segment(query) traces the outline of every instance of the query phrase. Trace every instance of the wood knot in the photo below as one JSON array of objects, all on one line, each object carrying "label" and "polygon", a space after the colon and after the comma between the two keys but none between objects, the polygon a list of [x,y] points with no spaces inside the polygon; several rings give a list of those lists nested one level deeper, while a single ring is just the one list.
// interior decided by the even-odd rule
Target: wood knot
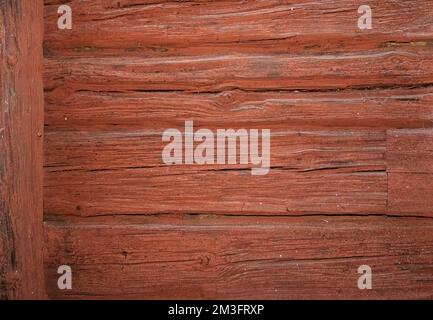
[{"label": "wood knot", "polygon": [[9,66],[15,66],[17,63],[17,56],[15,55],[9,54],[7,57],[7,62]]},{"label": "wood knot", "polygon": [[6,274],[4,278],[4,283],[8,291],[9,290],[13,290],[17,289],[20,282],[21,277],[19,272],[15,270],[16,271],[11,271]]},{"label": "wood knot", "polygon": [[205,257],[201,257],[200,260],[200,264],[204,266],[208,266],[210,263],[210,258],[207,256],[203,256]]}]

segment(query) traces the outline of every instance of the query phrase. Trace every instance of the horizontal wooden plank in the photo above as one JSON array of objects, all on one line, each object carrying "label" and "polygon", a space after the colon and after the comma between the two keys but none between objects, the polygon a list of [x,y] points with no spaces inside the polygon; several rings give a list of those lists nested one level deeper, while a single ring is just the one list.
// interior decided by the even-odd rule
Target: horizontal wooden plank
[{"label": "horizontal wooden plank", "polygon": [[385,172],[370,172],[336,173],[320,170],[316,172],[293,172],[282,169],[272,169],[267,176],[252,176],[249,170],[213,170],[188,173],[169,168],[134,169],[46,172],[44,193],[45,213],[50,214],[91,216],[98,215],[172,213],[192,213],[196,212],[226,214],[270,214],[293,215],[307,212],[322,213],[337,212],[342,213],[372,213],[383,212],[386,208],[386,198],[387,184]]},{"label": "horizontal wooden plank", "polygon": [[237,90],[218,93],[197,94],[177,92],[136,92],[116,93],[78,92],[67,96],[53,92],[46,92],[45,125],[51,130],[79,130],[92,131],[160,129],[161,130],[182,125],[185,120],[192,119],[201,126],[209,128],[215,127],[228,128],[273,128],[277,129],[325,127],[365,127],[394,128],[433,127],[433,98],[432,87],[415,89],[369,90],[347,90],[336,92],[245,92]]},{"label": "horizontal wooden plank", "polygon": [[384,157],[385,147],[385,135],[384,131],[342,130],[328,131],[293,131],[273,132],[271,138],[271,172],[266,176],[251,176],[251,165],[186,165],[166,166],[162,160],[162,150],[161,133],[146,134],[133,132],[48,132],[46,136],[45,201],[45,213],[50,214],[88,216],[114,214],[151,214],[165,212],[176,212],[235,213],[256,214],[269,213],[286,215],[313,212],[370,213],[383,212],[386,202],[386,178]]},{"label": "horizontal wooden plank", "polygon": [[419,49],[400,49],[385,51],[376,51],[351,54],[327,54],[307,56],[282,55],[253,55],[233,54],[154,58],[132,57],[93,57],[66,59],[57,57],[45,60],[45,90],[56,90],[55,94],[65,96],[78,91],[154,91],[181,90],[197,92],[215,92],[232,89],[255,90],[322,90],[356,88],[405,86],[423,86],[432,84],[433,72],[432,50],[421,48]]},{"label": "horizontal wooden plank", "polygon": [[400,214],[403,213],[424,216],[432,216],[433,208],[433,174],[429,173],[390,173],[388,176],[388,212]]},{"label": "horizontal wooden plank", "polygon": [[431,216],[433,211],[433,163],[432,159],[433,153],[433,131],[430,129],[402,129],[400,130],[389,130],[387,133],[387,145],[386,152],[388,179],[388,202],[389,212],[394,213],[400,213],[404,212],[418,215]]},{"label": "horizontal wooden plank", "polygon": [[433,173],[433,129],[413,129],[389,130],[387,134],[387,170],[390,172]]},{"label": "horizontal wooden plank", "polygon": [[[50,222],[46,224],[45,266],[48,292],[51,298],[75,298],[79,297],[111,299],[115,298],[178,299],[365,299],[379,298],[396,299],[433,298],[433,225],[430,219],[388,218],[338,218],[333,217],[304,219],[288,218],[283,222],[275,218],[252,218],[235,221],[220,217],[217,224],[204,221],[182,225],[160,224],[116,224],[78,225]],[[57,287],[57,267],[65,264],[71,266],[73,274],[73,290],[60,291]],[[358,266],[367,264],[373,269],[372,290],[358,290]]]},{"label": "horizontal wooden plank", "polygon": [[[294,171],[305,171],[326,170],[351,171],[386,170],[385,155],[386,140],[385,131],[381,130],[312,130],[307,131],[297,130],[271,131],[270,161],[273,168],[283,168]],[[128,168],[152,168],[165,166],[162,157],[162,152],[167,142],[162,142],[162,131],[153,130],[127,131],[55,131],[45,132],[45,167],[48,172],[75,170],[94,170]],[[181,171],[186,172],[211,170],[243,169],[254,167],[250,164],[236,164],[180,165]],[[186,129],[182,127],[174,127],[182,132]],[[246,154],[237,148],[237,154]],[[194,130],[199,130],[198,125]]]},{"label": "horizontal wooden plank", "polygon": [[[429,13],[433,11],[433,4],[427,0],[414,0],[402,2],[373,0],[368,1],[373,11],[373,30],[360,30],[357,25],[359,1],[352,0],[300,1],[295,2],[275,0],[267,1],[191,1],[95,0],[73,0],[69,2],[73,10],[73,32],[66,32],[57,28],[57,7],[65,2],[60,0],[46,0],[45,29],[45,40],[46,54],[67,54],[83,52],[101,54],[102,49],[115,50],[124,49],[125,54],[138,54],[146,56],[164,55],[207,54],[211,52],[238,52],[247,51],[287,52],[336,52],[378,48],[383,46],[430,45],[433,38],[433,18]],[[69,53],[64,49],[73,49]]]}]

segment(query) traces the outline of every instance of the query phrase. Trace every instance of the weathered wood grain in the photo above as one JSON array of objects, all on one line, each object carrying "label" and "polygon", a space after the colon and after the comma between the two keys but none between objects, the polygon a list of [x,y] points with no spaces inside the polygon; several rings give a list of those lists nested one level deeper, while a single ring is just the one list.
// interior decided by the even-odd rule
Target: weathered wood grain
[{"label": "weathered wood grain", "polygon": [[393,173],[397,172],[404,173],[433,173],[433,129],[402,129],[400,130],[389,130],[387,133],[387,171]]},{"label": "weathered wood grain", "polygon": [[94,133],[60,132],[47,133],[45,184],[45,212],[50,214],[81,215],[85,216],[113,214],[147,214],[163,212],[195,212],[245,214],[251,213],[298,214],[305,212],[333,212],[352,213],[365,212],[369,213],[384,212],[386,201],[386,179],[384,158],[385,138],[383,131],[338,130],[334,131],[299,131],[273,132],[271,139],[271,172],[265,177],[251,176],[251,165],[198,165],[166,166],[161,159],[162,148],[161,133],[107,132]]},{"label": "weathered wood grain", "polygon": [[388,191],[388,210],[393,213],[398,212],[403,212],[421,215],[430,216],[433,209],[433,129],[418,129],[410,130],[404,129],[402,130],[389,130],[387,136],[387,151],[386,156],[387,160],[388,182],[389,186]]},{"label": "weathered wood grain", "polygon": [[250,170],[206,170],[187,173],[168,167],[163,169],[159,168],[81,171],[45,173],[45,213],[50,214],[77,215],[85,216],[127,214],[182,213],[192,213],[197,212],[227,214],[271,214],[290,215],[314,212],[319,213],[339,212],[343,214],[352,213],[380,213],[386,209],[386,175],[384,171],[374,172],[331,172],[294,172],[282,169],[273,169],[267,176],[252,176]]},{"label": "weathered wood grain", "polygon": [[195,92],[216,92],[233,89],[252,90],[322,90],[356,88],[408,86],[424,86],[432,84],[433,72],[433,64],[431,50],[423,49],[395,49],[384,52],[378,51],[349,54],[298,56],[284,54],[278,55],[250,55],[236,54],[156,58],[128,57],[120,59],[116,57],[93,57],[66,59],[57,57],[45,60],[45,86],[47,90],[55,90],[56,94],[65,96],[78,91],[156,91],[179,90]]},{"label": "weathered wood grain", "polygon": [[393,213],[405,213],[409,215],[428,216],[432,216],[433,208],[433,174],[429,173],[390,173],[388,176],[388,212]]},{"label": "weathered wood grain", "polygon": [[408,128],[427,127],[433,126],[433,98],[432,87],[414,89],[370,90],[359,90],[332,92],[245,92],[237,90],[218,93],[199,94],[176,92],[135,92],[117,93],[79,92],[64,96],[50,92],[46,92],[45,124],[49,131],[64,130],[100,131],[139,130],[162,130],[173,127],[182,126],[185,120],[192,119],[199,125],[208,128],[247,128],[251,127],[277,129],[345,127]]},{"label": "weathered wood grain", "polygon": [[[201,298],[298,299],[433,298],[433,198],[432,133],[433,119],[433,2],[424,0],[394,1],[369,1],[373,11],[373,30],[358,30],[357,25],[359,1],[242,1],[72,0],[73,30],[57,30],[57,9],[62,0],[45,0],[44,77],[46,108],[44,207],[45,213],[45,269],[47,290],[51,298]],[[164,166],[161,158],[163,129],[183,127],[185,120],[194,120],[195,128],[271,128],[271,172],[266,176],[251,176],[251,165]],[[57,266],[65,264],[73,267],[73,291],[57,290]],[[373,267],[373,290],[357,289],[357,269],[362,263]]]},{"label": "weathered wood grain", "polygon": [[[46,171],[54,176],[57,171],[79,171],[139,168],[152,168],[165,167],[160,173],[165,173],[177,171],[186,172],[213,170],[242,169],[251,168],[252,164],[179,165],[168,169],[162,160],[162,151],[167,142],[162,141],[162,131],[155,130],[125,131],[59,131],[55,130],[45,132],[45,165]],[[386,139],[385,131],[368,129],[335,129],[317,130],[280,130],[271,132],[271,139],[270,158],[272,167],[301,172],[318,170],[355,171],[377,171],[386,169],[385,157]],[[183,132],[185,127],[173,126]],[[237,154],[243,154],[238,147]]]},{"label": "weathered wood grain", "polygon": [[60,55],[103,54],[108,51],[130,55],[155,56],[221,53],[233,52],[306,53],[346,52],[379,48],[406,46],[421,46],[430,45],[433,38],[433,18],[429,13],[433,11],[433,4],[427,0],[413,0],[405,2],[372,0],[367,3],[373,8],[374,26],[372,30],[359,30],[357,26],[359,1],[350,0],[300,1],[181,1],[106,0],[90,1],[77,0],[69,1],[74,13],[74,31],[65,33],[57,29],[57,7],[65,2],[57,0],[46,0],[45,26],[46,30],[45,45],[47,55]]},{"label": "weathered wood grain", "polygon": [[38,0],[26,1],[2,0],[0,4],[0,299],[36,299],[43,298],[45,294],[43,265],[42,194],[42,175],[43,165],[42,152],[43,106],[42,64],[43,2]]},{"label": "weathered wood grain", "polygon": [[[239,220],[234,218],[202,218],[180,224],[92,224],[74,225],[52,222],[46,224],[46,275],[48,292],[52,298],[77,298],[192,299],[302,299],[308,298],[325,299],[369,299],[376,298],[397,299],[432,298],[433,286],[433,225],[430,219],[386,218],[348,218],[344,219],[332,217],[303,219],[293,218],[255,218]],[[57,290],[57,267],[62,264],[71,265],[73,273],[73,288],[70,292]],[[358,266],[368,264],[373,270],[373,290],[358,290]]]}]

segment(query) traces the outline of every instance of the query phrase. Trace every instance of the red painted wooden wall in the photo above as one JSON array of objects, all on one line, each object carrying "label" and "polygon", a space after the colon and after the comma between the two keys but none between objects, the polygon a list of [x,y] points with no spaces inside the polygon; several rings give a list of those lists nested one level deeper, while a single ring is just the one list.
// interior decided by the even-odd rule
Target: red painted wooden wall
[{"label": "red painted wooden wall", "polygon": [[[45,34],[43,43],[45,104],[43,207],[45,288],[49,299],[123,298],[314,299],[408,299],[433,298],[433,15],[433,2],[428,0],[247,1],[71,0],[73,29],[60,31],[57,24],[61,0],[45,0],[44,16]],[[252,176],[249,165],[165,165],[160,155],[166,143],[160,138],[167,128],[183,129],[186,120],[193,120],[196,128],[271,129],[271,169],[268,175]],[[368,4],[373,11],[373,29],[358,29],[358,6]],[[72,267],[73,290],[59,290],[57,283],[60,265]],[[373,273],[372,290],[360,290],[357,285],[360,265],[369,265]]]}]

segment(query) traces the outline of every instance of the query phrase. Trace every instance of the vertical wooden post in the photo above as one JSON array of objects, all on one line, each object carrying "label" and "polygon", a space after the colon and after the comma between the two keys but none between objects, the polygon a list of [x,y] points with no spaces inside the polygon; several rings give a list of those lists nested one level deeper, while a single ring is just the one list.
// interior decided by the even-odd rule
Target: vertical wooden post
[{"label": "vertical wooden post", "polygon": [[42,52],[43,30],[43,0],[0,0],[0,183],[0,299],[37,299],[44,298],[43,260],[43,213],[42,202],[43,156],[42,152],[43,114]]}]

